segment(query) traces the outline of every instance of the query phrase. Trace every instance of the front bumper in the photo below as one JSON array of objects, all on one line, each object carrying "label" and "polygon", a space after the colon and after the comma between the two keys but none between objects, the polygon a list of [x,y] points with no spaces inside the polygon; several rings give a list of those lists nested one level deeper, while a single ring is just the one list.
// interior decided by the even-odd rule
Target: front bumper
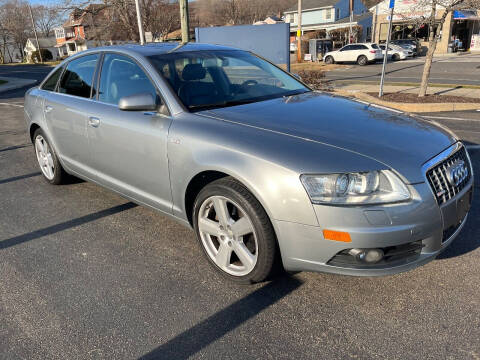
[{"label": "front bumper", "polygon": [[[466,221],[473,193],[473,177],[469,183],[460,193],[439,207],[427,182],[409,186],[413,199],[407,203],[364,207],[348,207],[313,205],[320,226],[312,226],[282,221],[274,221],[285,269],[289,271],[307,271],[324,272],[360,276],[374,276],[389,275],[410,270],[435,259],[458,236]],[[403,261],[369,267],[341,266],[331,261],[340,253],[353,248],[383,248],[400,246],[412,243],[419,243],[423,246],[416,256],[410,256]],[[341,242],[324,239],[322,231],[325,229],[348,232],[352,242]],[[453,231],[446,231],[454,226]]]}]

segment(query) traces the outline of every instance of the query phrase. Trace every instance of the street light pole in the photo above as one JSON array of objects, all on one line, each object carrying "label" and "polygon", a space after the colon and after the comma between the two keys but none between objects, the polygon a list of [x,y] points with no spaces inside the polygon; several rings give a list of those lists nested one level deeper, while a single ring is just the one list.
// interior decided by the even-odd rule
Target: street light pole
[{"label": "street light pole", "polygon": [[40,62],[43,63],[43,59],[40,46],[39,44],[38,37],[36,30],[36,27],[34,21],[32,10],[30,5],[28,5],[33,30],[36,41],[39,54]]},{"label": "street light pole", "polygon": [[383,61],[381,79],[379,91],[379,97],[382,97],[383,95],[384,80],[385,76],[386,66],[388,55],[388,50],[391,33],[392,23],[394,11],[394,8],[395,0],[390,0],[390,16],[387,34],[387,37],[385,47],[385,52]]},{"label": "street light pole", "polygon": [[181,29],[182,35],[182,43],[186,43],[189,42],[189,19],[188,4],[188,0],[179,0],[180,10]]},{"label": "street light pole", "polygon": [[297,26],[297,61],[298,63],[302,62],[302,52],[301,45],[302,25],[302,0],[298,0],[298,5]]},{"label": "street light pole", "polygon": [[138,26],[139,32],[140,44],[143,45],[144,45],[145,42],[144,37],[143,27],[141,15],[140,8],[139,0],[135,0],[136,9]]}]

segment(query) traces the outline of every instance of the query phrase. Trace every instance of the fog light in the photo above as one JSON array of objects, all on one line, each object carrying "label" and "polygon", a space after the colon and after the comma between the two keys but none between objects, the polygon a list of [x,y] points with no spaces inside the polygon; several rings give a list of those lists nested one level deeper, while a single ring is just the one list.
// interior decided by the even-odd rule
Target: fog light
[{"label": "fog light", "polygon": [[358,261],[368,263],[376,263],[382,260],[384,255],[384,253],[382,249],[350,249],[349,254],[355,257]]}]

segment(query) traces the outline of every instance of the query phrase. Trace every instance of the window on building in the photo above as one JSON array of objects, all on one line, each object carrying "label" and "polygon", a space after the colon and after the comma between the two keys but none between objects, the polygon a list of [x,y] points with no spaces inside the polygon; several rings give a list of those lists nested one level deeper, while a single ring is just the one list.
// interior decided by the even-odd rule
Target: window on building
[{"label": "window on building", "polygon": [[56,29],[55,30],[55,34],[56,38],[65,38],[65,32],[63,28],[58,28]]},{"label": "window on building", "polygon": [[325,17],[327,20],[331,19],[332,15],[331,17],[332,14],[331,9],[326,9],[325,12]]},{"label": "window on building", "polygon": [[338,7],[336,10],[336,20],[340,19],[340,10]]}]

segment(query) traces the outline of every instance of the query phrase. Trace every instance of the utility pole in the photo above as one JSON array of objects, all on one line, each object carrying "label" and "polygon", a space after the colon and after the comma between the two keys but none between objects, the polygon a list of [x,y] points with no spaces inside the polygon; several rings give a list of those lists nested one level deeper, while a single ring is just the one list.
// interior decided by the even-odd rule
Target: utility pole
[{"label": "utility pole", "polygon": [[182,37],[182,43],[186,43],[189,42],[189,19],[188,4],[188,0],[179,0],[180,10],[181,27]]},{"label": "utility pole", "polygon": [[145,42],[144,37],[143,27],[141,15],[140,8],[139,0],[135,0],[136,9],[138,26],[139,32],[140,44],[143,45],[144,45]]},{"label": "utility pole", "polygon": [[389,6],[391,11],[390,12],[390,16],[387,34],[387,37],[385,47],[385,52],[383,62],[381,78],[379,93],[379,97],[382,97],[383,95],[384,80],[388,55],[388,50],[391,33],[392,23],[394,11],[395,0],[390,0],[390,4]]},{"label": "utility pole", "polygon": [[298,0],[298,6],[297,27],[297,61],[298,63],[302,62],[302,52],[301,45],[302,25],[302,0]]},{"label": "utility pole", "polygon": [[32,10],[30,5],[28,5],[31,21],[33,30],[37,45],[40,61],[42,63],[43,63],[43,59],[39,43],[38,38],[37,32],[36,31],[36,27],[34,21]]},{"label": "utility pole", "polygon": [[350,12],[349,17],[349,39],[348,44],[352,43],[353,30],[352,29],[353,16],[354,6],[354,0],[350,0],[349,3]]}]

